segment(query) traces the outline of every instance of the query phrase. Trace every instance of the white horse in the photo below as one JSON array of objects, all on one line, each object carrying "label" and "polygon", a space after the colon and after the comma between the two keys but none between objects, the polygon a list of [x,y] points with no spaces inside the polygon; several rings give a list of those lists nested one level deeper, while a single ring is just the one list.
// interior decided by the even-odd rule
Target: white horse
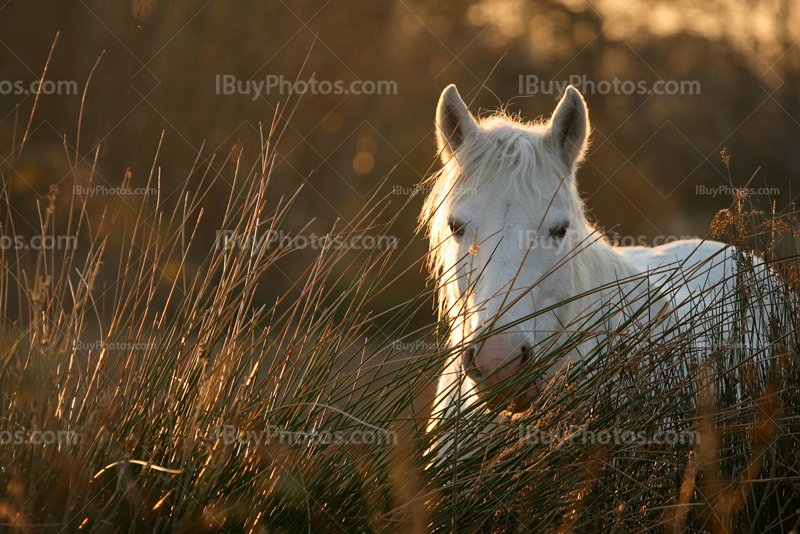
[{"label": "white horse", "polygon": [[[436,432],[438,422],[470,404],[485,387],[510,378],[521,366],[530,364],[568,335],[620,302],[639,301],[650,310],[651,328],[660,329],[673,318],[691,309],[709,309],[731,293],[738,253],[716,241],[686,240],[652,248],[612,246],[587,220],[577,188],[576,171],[586,152],[590,128],[586,103],[579,91],[570,85],[547,123],[527,124],[501,114],[479,121],[472,116],[453,84],[440,95],[435,126],[443,166],[433,177],[420,219],[430,241],[429,266],[438,283],[440,314],[449,321],[449,344],[458,349],[440,378],[434,410],[427,431]],[[550,365],[540,382],[529,386],[514,399],[520,409],[557,376],[563,376],[597,341],[588,340]],[[621,314],[603,315],[611,330]],[[759,328],[750,319],[749,328]],[[440,456],[449,449],[443,445]]]}]

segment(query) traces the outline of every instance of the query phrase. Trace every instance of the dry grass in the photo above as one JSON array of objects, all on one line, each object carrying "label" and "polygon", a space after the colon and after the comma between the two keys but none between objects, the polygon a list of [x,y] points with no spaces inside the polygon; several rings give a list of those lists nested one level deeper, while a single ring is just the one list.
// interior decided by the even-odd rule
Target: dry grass
[{"label": "dry grass", "polygon": [[[6,530],[24,532],[461,532],[788,532],[797,527],[800,504],[798,403],[797,263],[779,236],[796,230],[794,219],[756,213],[742,196],[714,224],[742,250],[755,245],[785,282],[767,302],[775,327],[756,351],[721,342],[704,365],[696,366],[691,334],[654,338],[607,334],[600,319],[551,352],[553,360],[584,337],[602,335],[605,340],[566,380],[545,391],[524,414],[507,414],[489,437],[480,434],[504,407],[488,408],[492,401],[530,382],[541,368],[522,373],[450,426],[457,427],[463,460],[426,470],[424,453],[433,443],[423,432],[426,410],[417,402],[443,367],[449,350],[400,351],[364,339],[376,335],[368,305],[399,276],[397,259],[405,250],[354,251],[334,246],[334,235],[389,234],[397,216],[383,213],[386,203],[375,197],[352,226],[332,229],[331,240],[298,272],[293,289],[272,305],[255,301],[254,295],[292,251],[283,247],[216,247],[196,269],[186,263],[202,217],[202,200],[217,179],[210,167],[196,170],[170,211],[159,197],[146,199],[134,210],[112,205],[98,215],[81,198],[53,191],[41,214],[40,235],[77,235],[80,249],[22,254],[4,249],[0,273],[2,368],[0,372],[0,433],[67,432],[71,439],[0,444],[0,516]],[[283,123],[278,118],[264,136],[261,160],[247,173],[237,160],[222,229],[246,239],[280,229],[300,191],[273,203],[268,186]],[[431,303],[431,291],[426,291],[381,314],[381,331],[391,340],[420,337],[407,326],[414,309]],[[660,442],[650,439],[660,431],[699,435],[700,441]],[[3,235],[17,235],[7,189]],[[631,431],[645,435],[646,440],[583,439]],[[354,436],[368,428],[387,438],[359,444]],[[76,166],[72,183],[90,184],[95,175]],[[732,318],[715,314],[685,320],[708,320],[709,330]],[[650,320],[642,310],[631,309],[629,326]],[[561,437],[552,441],[523,439],[528,431]],[[747,294],[747,261],[735,275]],[[66,210],[67,228],[53,226],[60,209]],[[426,335],[435,343],[443,325],[432,325]],[[100,340],[90,353],[75,346]],[[155,163],[150,183],[159,186]],[[739,299],[743,306],[757,305],[753,299]]]}]

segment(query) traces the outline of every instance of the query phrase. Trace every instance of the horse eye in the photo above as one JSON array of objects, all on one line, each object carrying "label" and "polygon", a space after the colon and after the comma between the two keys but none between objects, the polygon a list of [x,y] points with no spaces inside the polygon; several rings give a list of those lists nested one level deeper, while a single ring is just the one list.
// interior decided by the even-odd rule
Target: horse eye
[{"label": "horse eye", "polygon": [[556,239],[560,239],[564,238],[568,229],[569,229],[570,223],[569,221],[563,221],[554,227],[550,229],[549,234],[551,238]]},{"label": "horse eye", "polygon": [[459,237],[463,236],[465,232],[464,229],[465,225],[466,224],[460,221],[451,219],[448,223],[449,228],[454,236]]}]

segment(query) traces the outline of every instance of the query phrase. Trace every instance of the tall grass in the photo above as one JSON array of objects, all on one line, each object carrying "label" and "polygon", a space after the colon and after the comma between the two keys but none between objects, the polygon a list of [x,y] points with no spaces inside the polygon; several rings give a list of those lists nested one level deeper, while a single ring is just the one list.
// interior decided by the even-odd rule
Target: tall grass
[{"label": "tall grass", "polygon": [[[261,528],[304,531],[364,531],[402,520],[421,527],[426,521],[409,502],[422,502],[413,474],[419,455],[412,437],[418,435],[411,402],[435,377],[437,362],[412,357],[399,361],[380,344],[364,340],[380,335],[397,340],[419,303],[431,297],[424,293],[385,313],[378,329],[365,309],[397,276],[391,249],[354,251],[337,244],[337,238],[385,233],[392,220],[377,226],[382,199],[373,199],[350,226],[335,229],[317,245],[318,253],[311,261],[290,271],[294,285],[288,293],[270,305],[254,301],[257,286],[280,274],[278,263],[296,252],[286,243],[261,247],[259,237],[279,230],[301,190],[276,201],[270,198],[269,185],[277,155],[272,148],[286,125],[276,121],[264,137],[261,159],[247,172],[236,162],[221,231],[228,243],[219,241],[193,275],[187,275],[189,257],[203,216],[202,201],[219,179],[212,167],[192,170],[177,203],[168,211],[162,203],[156,162],[146,187],[156,186],[160,193],[134,209],[112,204],[98,216],[86,207],[89,200],[67,195],[67,230],[81,245],[66,251],[38,250],[30,270],[23,268],[25,252],[13,251],[2,258],[3,321],[0,342],[3,346],[1,431],[22,432],[23,440],[2,445],[3,473],[0,513],[7,528],[97,531],[248,531]],[[40,235],[54,235],[65,230],[53,228],[59,194],[54,190],[42,210]],[[88,188],[98,179],[93,171],[72,175],[74,183]],[[16,235],[7,188],[5,234]],[[351,434],[367,429],[379,437],[351,439]],[[108,277],[108,264],[118,268]]]},{"label": "tall grass", "polygon": [[[770,214],[768,227],[751,223],[757,217],[741,197],[715,223],[744,253],[746,235],[759,242],[769,264],[784,280],[767,301],[774,328],[765,334],[769,342],[741,348],[722,338],[701,366],[687,324],[704,319],[710,328],[732,318],[703,311],[655,337],[646,306],[630,306],[627,323],[616,332],[606,330],[606,316],[591,318],[567,340],[549,348],[550,362],[589,336],[603,340],[565,379],[548,387],[522,414],[494,402],[527,385],[547,368],[541,362],[491,391],[468,411],[442,422],[440,432],[453,434],[460,452],[438,465],[430,461],[440,443],[423,431],[432,406],[425,394],[458,347],[441,347],[445,324],[411,332],[410,319],[420,306],[433,306],[433,286],[375,317],[367,310],[402,274],[403,247],[355,251],[338,245],[337,236],[390,235],[399,218],[380,197],[371,198],[354,222],[331,231],[311,260],[296,259],[289,274],[281,269],[296,253],[287,246],[256,246],[259,237],[282,228],[301,190],[275,200],[270,185],[283,123],[280,114],[265,134],[259,159],[248,171],[236,160],[221,232],[239,239],[232,247],[218,242],[200,266],[188,265],[203,219],[202,202],[224,173],[196,161],[176,204],[148,197],[135,207],[111,204],[98,215],[83,198],[53,190],[41,208],[39,235],[75,235],[81,246],[63,251],[3,250],[0,284],[2,367],[0,371],[0,519],[8,531],[165,532],[685,532],[787,532],[796,527],[800,505],[796,320],[796,263],[779,252],[777,234],[793,230],[792,222]],[[294,286],[273,304],[256,300],[257,287],[287,273]],[[3,174],[5,207],[3,234],[17,236],[6,168]],[[81,173],[75,160],[71,183],[87,186],[97,180],[93,167]],[[395,340],[423,338],[416,351],[398,350]],[[740,262],[741,294],[747,294],[749,263]],[[162,191],[156,162],[147,185]],[[740,298],[741,308],[761,304]],[[658,439],[666,431],[677,439]]]}]

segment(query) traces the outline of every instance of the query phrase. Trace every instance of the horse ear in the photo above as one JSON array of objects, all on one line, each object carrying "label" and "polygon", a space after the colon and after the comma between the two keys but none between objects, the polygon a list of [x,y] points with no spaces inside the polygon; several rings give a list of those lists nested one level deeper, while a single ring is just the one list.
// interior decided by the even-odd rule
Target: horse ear
[{"label": "horse ear", "polygon": [[570,170],[574,170],[579,162],[583,159],[584,153],[588,145],[589,129],[588,110],[585,102],[579,91],[570,85],[566,89],[565,93],[553,113],[546,136],[551,145],[562,153],[565,162]]},{"label": "horse ear", "polygon": [[436,127],[438,147],[443,161],[449,159],[471,132],[478,129],[477,123],[460,96],[455,85],[452,84],[445,88],[440,97],[437,109],[436,120]]}]

